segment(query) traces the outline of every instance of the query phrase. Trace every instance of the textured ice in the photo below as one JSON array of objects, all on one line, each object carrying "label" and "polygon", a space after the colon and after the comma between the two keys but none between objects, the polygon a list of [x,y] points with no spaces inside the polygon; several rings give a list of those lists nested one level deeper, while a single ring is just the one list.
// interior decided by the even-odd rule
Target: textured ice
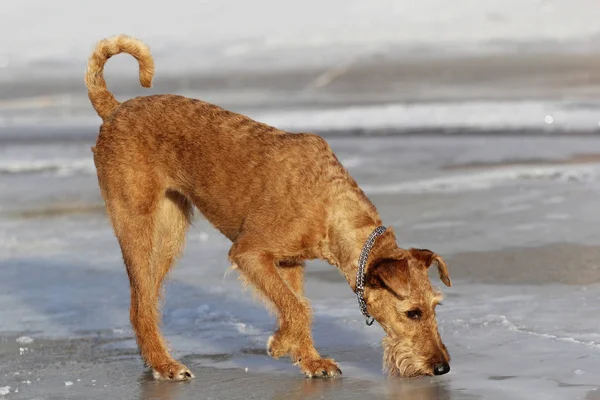
[{"label": "textured ice", "polygon": [[[574,52],[597,50],[599,9],[596,0],[581,0],[575,8],[570,0],[453,1],[429,0],[411,2],[348,0],[290,2],[258,1],[171,1],[168,8],[156,0],[146,2],[143,21],[130,16],[139,13],[139,4],[108,0],[95,9],[77,0],[0,2],[0,34],[11,39],[0,48],[0,81],[79,73],[96,39],[123,32],[139,36],[150,44],[162,72],[183,74],[181,65],[190,70],[339,65],[377,53],[388,57],[433,56],[458,53],[522,49]],[[598,203],[600,194],[600,165],[559,163],[573,155],[598,151],[599,138],[531,137],[514,135],[524,128],[547,132],[597,129],[600,109],[598,101],[538,100],[523,101],[467,101],[326,108],[247,110],[250,117],[293,130],[366,130],[394,128],[404,131],[438,128],[504,130],[512,135],[453,137],[337,138],[329,142],[379,209],[386,224],[394,227],[403,246],[429,247],[444,255],[521,247],[553,246],[559,243],[600,244]],[[33,349],[44,340],[94,340],[96,351],[123,350],[124,358],[110,361],[110,370],[126,364],[129,374],[142,369],[129,323],[129,287],[119,248],[102,208],[90,150],[94,137],[81,134],[73,127],[99,125],[84,94],[62,93],[56,97],[3,101],[0,141],[0,334],[9,337],[10,355],[25,364],[36,352],[18,355],[22,345]],[[440,330],[453,358],[449,376],[400,383],[408,389],[423,385],[435,398],[546,399],[583,398],[598,388],[600,291],[598,285],[484,283],[456,278],[438,312]],[[226,275],[229,242],[200,217],[191,229],[186,252],[167,285],[163,329],[176,357],[222,369],[296,377],[297,371],[286,361],[272,361],[265,356],[265,344],[276,321],[250,293],[241,290],[236,270]],[[385,387],[381,372],[381,328],[365,326],[352,292],[342,276],[321,262],[307,267],[307,294],[314,308],[314,335],[318,350],[339,360],[345,372],[344,385]],[[79,372],[55,376],[52,382],[70,393],[90,380]],[[8,138],[14,125],[33,126],[43,126],[43,132],[22,131],[13,143]],[[469,170],[447,166],[484,163]],[[589,258],[584,265],[593,271],[599,261]],[[34,343],[22,343],[16,338],[35,335]],[[559,161],[555,165],[535,164],[535,160]],[[84,378],[83,384],[73,385],[73,376]],[[3,386],[0,395],[11,394],[10,386]],[[129,59],[127,74],[136,73]],[[27,35],[13,35],[27,27]],[[478,268],[493,275],[485,264]],[[34,133],[45,139],[37,144]]]},{"label": "textured ice", "polygon": [[[275,108],[263,111],[251,110],[238,110],[257,120],[279,128],[294,131],[306,131],[329,132],[341,135],[355,132],[384,131],[403,133],[416,131],[455,132],[479,130],[483,132],[511,131],[519,129],[533,130],[540,133],[575,131],[592,132],[597,130],[600,122],[600,103],[592,100],[586,102],[584,107],[571,100],[557,101],[540,100],[518,101],[509,100],[499,101],[476,100],[466,101],[407,103],[395,103],[346,107],[332,107],[284,109]],[[24,115],[8,115],[3,118],[5,127],[28,125],[62,125],[85,126],[88,132],[101,122],[89,106],[79,110],[80,115],[76,118],[42,107],[33,107]],[[46,156],[30,160],[1,160],[0,173],[50,171],[66,174],[79,171],[92,172],[94,167],[89,158],[60,160]],[[554,116],[552,125],[545,122],[549,112]],[[87,104],[88,99],[83,96],[76,105]],[[190,93],[196,97],[203,98],[202,93]]]},{"label": "textured ice", "polygon": [[[479,167],[478,172],[444,167],[486,161],[545,159],[556,161],[600,146],[598,138],[459,138],[333,139],[330,144],[349,168],[377,205],[386,224],[394,227],[402,244],[429,247],[447,257],[459,252],[495,250],[509,247],[551,245],[558,242],[600,243],[600,218],[596,206],[600,189],[595,164],[574,164]],[[120,350],[137,355],[128,316],[129,288],[119,249],[106,216],[102,212],[43,214],[18,214],[24,210],[53,207],[81,198],[101,204],[94,176],[82,171],[67,178],[39,173],[2,175],[0,181],[11,183],[11,192],[0,192],[0,203],[12,212],[1,214],[0,239],[17,238],[8,246],[0,246],[0,266],[4,274],[0,286],[0,332],[18,332],[11,341],[17,358],[20,344],[15,338],[36,334],[31,349],[45,339],[100,338],[107,341],[98,351]],[[451,392],[477,397],[528,399],[535,393],[549,399],[581,397],[597,383],[600,342],[595,315],[600,315],[600,288],[596,285],[530,285],[484,284],[455,279],[453,288],[444,289],[446,299],[438,311],[440,330],[453,358],[451,375],[431,381]],[[275,320],[238,282],[236,270],[225,276],[230,243],[200,218],[194,221],[186,252],[167,285],[163,328],[175,356],[202,360],[203,365],[265,374],[282,373],[295,376],[296,370],[285,361],[272,361],[264,356],[266,341],[273,331]],[[341,275],[321,263],[307,266],[307,292],[315,312],[314,336],[318,349],[340,361],[348,381],[381,382],[381,328],[365,326],[352,292]],[[375,190],[425,182],[418,191]],[[60,158],[61,146],[46,144],[45,151],[54,158]],[[88,145],[68,149],[70,156],[83,158]],[[13,158],[40,150],[23,146],[11,153]],[[64,383],[85,377],[71,374],[57,379],[65,391]],[[480,179],[489,187],[475,190],[468,183]],[[433,184],[439,180],[454,190],[440,190]],[[20,358],[25,362],[35,355],[33,351]],[[58,240],[49,246],[48,238]]]},{"label": "textured ice", "polygon": [[[597,129],[599,122],[600,103],[591,102],[584,108],[573,107],[570,102],[544,101],[506,101],[502,102],[472,101],[468,102],[451,102],[437,103],[433,102],[410,104],[392,104],[312,110],[283,111],[259,113],[255,117],[272,125],[290,129],[303,130],[331,130],[342,131],[346,129],[418,129],[422,130],[433,129],[479,128],[483,130],[494,129],[522,129],[531,128],[550,131],[560,129],[574,129],[593,130]],[[554,115],[552,125],[545,122],[549,112]]]},{"label": "textured ice", "polygon": [[600,176],[600,164],[585,165],[541,166],[530,166],[524,167],[510,166],[475,172],[449,175],[434,178],[403,182],[394,184],[374,185],[365,185],[361,188],[368,193],[376,194],[395,193],[414,193],[459,192],[489,189],[493,187],[518,182],[524,183],[530,181],[565,182],[574,182],[587,183],[597,181]]},{"label": "textured ice", "polygon": [[12,160],[3,159],[0,163],[0,174],[5,173],[49,173],[59,175],[68,175],[78,173],[84,173],[91,174],[95,173],[95,168],[92,160],[88,159],[56,159]]}]

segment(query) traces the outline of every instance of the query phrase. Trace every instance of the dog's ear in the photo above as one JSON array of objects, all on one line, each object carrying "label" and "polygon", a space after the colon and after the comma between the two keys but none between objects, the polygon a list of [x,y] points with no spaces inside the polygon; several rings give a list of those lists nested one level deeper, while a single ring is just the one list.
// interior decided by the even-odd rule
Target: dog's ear
[{"label": "dog's ear", "polygon": [[450,278],[448,269],[446,264],[442,257],[431,251],[427,249],[416,249],[412,248],[410,251],[411,256],[417,259],[425,264],[426,268],[428,268],[435,262],[437,265],[439,276],[442,281],[446,286],[450,287],[452,284]]},{"label": "dog's ear", "polygon": [[378,259],[368,269],[366,277],[366,284],[372,287],[385,287],[389,289],[400,297],[407,297],[410,290],[410,278],[408,265],[408,261],[405,259],[395,260],[397,259]]}]

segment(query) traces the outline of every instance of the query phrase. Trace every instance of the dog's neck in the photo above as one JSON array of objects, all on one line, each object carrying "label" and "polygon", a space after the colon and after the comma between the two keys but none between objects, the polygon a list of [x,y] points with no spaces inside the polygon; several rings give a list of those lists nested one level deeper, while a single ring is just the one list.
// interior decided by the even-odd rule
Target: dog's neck
[{"label": "dog's neck", "polygon": [[[375,207],[355,183],[349,190],[341,191],[339,197],[335,199],[337,205],[330,217],[326,245],[322,247],[321,257],[338,267],[348,282],[353,291],[356,291],[356,278],[359,256],[368,238],[375,229],[383,224],[381,219]],[[368,258],[365,272],[368,272],[369,267],[374,260],[385,258],[401,258],[403,250],[398,248],[393,229],[389,227],[386,232],[377,238]]]},{"label": "dog's neck", "polygon": [[[334,257],[336,266],[338,267],[348,282],[353,291],[356,291],[356,279],[360,254],[368,237],[380,224],[374,224],[339,233],[333,242],[337,245],[329,247]],[[400,249],[397,245],[394,230],[390,227],[387,231],[377,238],[367,260],[366,274],[373,262],[379,259],[398,259],[403,257],[405,250]]]}]

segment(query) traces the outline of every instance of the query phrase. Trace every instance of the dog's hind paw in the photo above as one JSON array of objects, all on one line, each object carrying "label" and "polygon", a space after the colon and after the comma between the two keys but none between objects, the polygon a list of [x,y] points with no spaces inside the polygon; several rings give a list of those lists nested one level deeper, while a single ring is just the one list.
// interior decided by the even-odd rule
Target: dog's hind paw
[{"label": "dog's hind paw", "polygon": [[310,378],[321,378],[334,377],[338,376],[342,374],[342,372],[337,364],[333,359],[317,359],[315,360],[303,360],[298,362],[299,366],[306,376]]},{"label": "dog's hind paw", "polygon": [[278,331],[269,338],[267,344],[267,354],[272,357],[277,359],[278,358],[285,356],[289,354],[291,349],[290,350],[289,341],[286,346],[286,340],[282,338]]},{"label": "dog's hind paw", "polygon": [[153,368],[153,375],[154,379],[159,380],[166,380],[183,381],[191,379],[195,377],[193,373],[190,372],[188,368],[181,364],[174,362],[166,364]]}]

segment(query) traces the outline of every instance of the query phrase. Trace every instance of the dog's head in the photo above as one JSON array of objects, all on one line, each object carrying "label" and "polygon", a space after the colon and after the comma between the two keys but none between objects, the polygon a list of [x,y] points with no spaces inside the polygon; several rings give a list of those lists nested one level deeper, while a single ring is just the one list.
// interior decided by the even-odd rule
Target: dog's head
[{"label": "dog's head", "polygon": [[411,249],[403,259],[377,259],[367,268],[365,298],[369,312],[383,328],[387,335],[383,340],[384,360],[384,367],[392,376],[413,377],[424,375],[441,375],[447,373],[450,369],[449,365],[450,357],[438,331],[435,309],[442,299],[442,293],[437,289],[432,288],[428,275],[428,269],[433,263],[437,265],[440,278],[448,286],[452,286],[447,267],[442,258],[429,250]]}]

